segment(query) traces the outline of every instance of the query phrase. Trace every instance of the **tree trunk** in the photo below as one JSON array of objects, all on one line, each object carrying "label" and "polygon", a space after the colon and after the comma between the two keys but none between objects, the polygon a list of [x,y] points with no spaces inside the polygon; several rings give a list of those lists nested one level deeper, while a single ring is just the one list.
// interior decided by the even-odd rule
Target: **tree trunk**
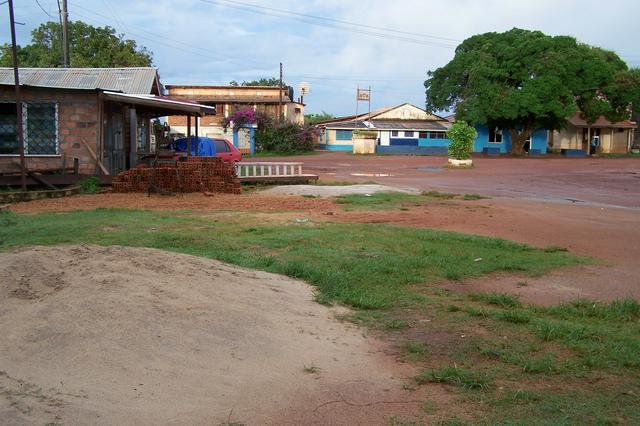
[{"label": "tree trunk", "polygon": [[508,154],[515,156],[524,156],[524,145],[527,139],[530,137],[531,131],[527,129],[524,129],[520,132],[514,129],[510,129],[509,132],[511,139],[511,146]]}]

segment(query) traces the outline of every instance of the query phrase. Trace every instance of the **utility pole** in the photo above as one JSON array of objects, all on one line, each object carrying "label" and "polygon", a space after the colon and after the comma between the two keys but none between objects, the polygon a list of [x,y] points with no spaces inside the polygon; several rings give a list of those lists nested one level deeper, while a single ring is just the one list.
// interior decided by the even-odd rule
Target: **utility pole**
[{"label": "utility pole", "polygon": [[62,0],[62,6],[60,12],[62,16],[62,39],[63,61],[63,67],[65,68],[69,67],[69,49],[68,26],[68,15],[67,0]]},{"label": "utility pole", "polygon": [[10,23],[12,42],[12,50],[14,74],[15,93],[16,115],[16,128],[19,146],[19,151],[21,171],[21,188],[24,193],[26,190],[26,172],[24,146],[22,107],[20,92],[18,62],[17,51],[14,12],[13,5],[13,0],[8,0]]},{"label": "utility pole", "polygon": [[282,123],[283,115],[283,96],[282,92],[283,88],[283,65],[281,61],[280,63],[280,68],[279,89],[279,112],[278,121]]}]

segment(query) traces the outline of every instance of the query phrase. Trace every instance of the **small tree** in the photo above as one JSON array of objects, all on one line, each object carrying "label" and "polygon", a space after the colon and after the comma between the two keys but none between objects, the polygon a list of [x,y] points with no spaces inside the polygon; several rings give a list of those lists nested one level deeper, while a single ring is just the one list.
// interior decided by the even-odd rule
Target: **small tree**
[{"label": "small tree", "polygon": [[448,147],[448,153],[449,157],[458,160],[466,160],[470,158],[473,147],[473,142],[477,136],[476,130],[465,122],[463,121],[456,121],[447,132],[447,135],[451,142]]}]

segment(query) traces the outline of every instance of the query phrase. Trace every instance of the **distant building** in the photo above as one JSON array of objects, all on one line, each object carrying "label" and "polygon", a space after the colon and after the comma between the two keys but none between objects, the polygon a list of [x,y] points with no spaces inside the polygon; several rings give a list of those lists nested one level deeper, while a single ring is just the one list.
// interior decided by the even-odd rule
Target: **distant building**
[{"label": "distant building", "polygon": [[[446,132],[454,120],[454,116],[439,117],[413,105],[407,103],[393,107],[385,108],[373,111],[369,114],[341,117],[319,123],[315,126],[319,129],[318,146],[322,149],[337,151],[352,151],[353,130],[358,129],[374,130],[378,132],[376,152],[392,154],[446,154],[450,141],[447,137]],[[535,130],[525,143],[524,151],[533,156],[556,152],[571,156],[578,156],[629,152],[633,143],[635,130],[638,126],[635,121],[627,120],[613,123],[600,116],[592,125],[587,123],[578,112],[570,117],[566,128],[559,131]],[[473,152],[491,155],[499,155],[509,152],[511,145],[511,138],[508,129],[492,129],[483,125],[475,125],[478,135],[473,144]]]},{"label": "distant building", "polygon": [[[223,120],[235,112],[247,108],[253,108],[256,112],[261,112],[276,120],[281,113],[287,123],[304,124],[304,104],[293,100],[293,89],[267,86],[213,86],[191,85],[167,85],[168,95],[192,100],[216,108],[215,114],[204,116],[191,123],[192,128],[198,126],[199,135],[208,137],[225,136],[230,139],[234,138],[234,144],[245,153],[248,153],[252,131],[249,129],[234,135],[231,129],[224,129]],[[167,118],[172,133],[186,134],[187,128],[187,120],[185,116],[171,116]],[[281,93],[283,105],[282,112],[279,111]]]},{"label": "distant building", "polygon": [[376,152],[383,153],[412,154],[442,154],[447,152],[448,141],[446,132],[452,123],[443,118],[408,103],[396,106],[384,108],[356,116],[349,116],[337,118],[316,124],[319,131],[318,144],[320,148],[335,151],[351,151],[353,147],[353,129],[366,129],[378,131],[378,136]]}]

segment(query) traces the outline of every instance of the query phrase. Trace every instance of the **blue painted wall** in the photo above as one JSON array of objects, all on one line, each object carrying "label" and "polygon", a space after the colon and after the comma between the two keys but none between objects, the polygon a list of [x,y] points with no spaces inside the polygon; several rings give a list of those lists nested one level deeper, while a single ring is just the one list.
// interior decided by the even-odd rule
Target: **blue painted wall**
[{"label": "blue painted wall", "polygon": [[[251,155],[255,154],[255,132],[256,128],[252,127],[241,127],[249,129],[249,133],[250,153]],[[233,145],[237,148],[239,148],[239,141],[238,130],[240,129],[235,129],[233,132]]]},{"label": "blue painted wall", "polygon": [[376,153],[380,154],[384,154],[425,155],[447,155],[447,147],[430,146],[404,145],[387,146],[377,145],[376,148]]},{"label": "blue painted wall", "polygon": [[418,146],[418,141],[420,141],[416,138],[390,138],[390,145],[393,146]]},{"label": "blue painted wall", "polygon": [[[499,148],[501,153],[507,153],[511,146],[511,138],[508,130],[503,129],[503,134],[502,143],[489,143],[489,129],[485,126],[477,125],[476,128],[478,135],[473,145],[473,151],[477,153],[482,153],[484,148]],[[533,131],[530,149],[537,150],[542,154],[547,154],[547,130],[543,129]]]},{"label": "blue painted wall", "polygon": [[473,152],[479,153],[483,152],[483,148],[499,148],[500,153],[507,153],[510,148],[511,144],[509,133],[505,130],[503,130],[503,135],[501,143],[489,143],[489,129],[485,126],[480,125],[476,125],[475,127],[478,134],[474,142],[473,147]]},{"label": "blue painted wall", "polygon": [[418,144],[418,146],[425,147],[445,147],[445,148],[452,142],[448,139],[442,139],[424,138],[420,138]]},{"label": "blue painted wall", "polygon": [[350,152],[354,149],[352,144],[344,145],[328,144],[322,149],[325,149],[329,151],[346,151]]},{"label": "blue painted wall", "polygon": [[345,141],[351,141],[353,137],[353,132],[350,130],[336,130],[335,132],[336,136],[335,138],[336,140]]}]

